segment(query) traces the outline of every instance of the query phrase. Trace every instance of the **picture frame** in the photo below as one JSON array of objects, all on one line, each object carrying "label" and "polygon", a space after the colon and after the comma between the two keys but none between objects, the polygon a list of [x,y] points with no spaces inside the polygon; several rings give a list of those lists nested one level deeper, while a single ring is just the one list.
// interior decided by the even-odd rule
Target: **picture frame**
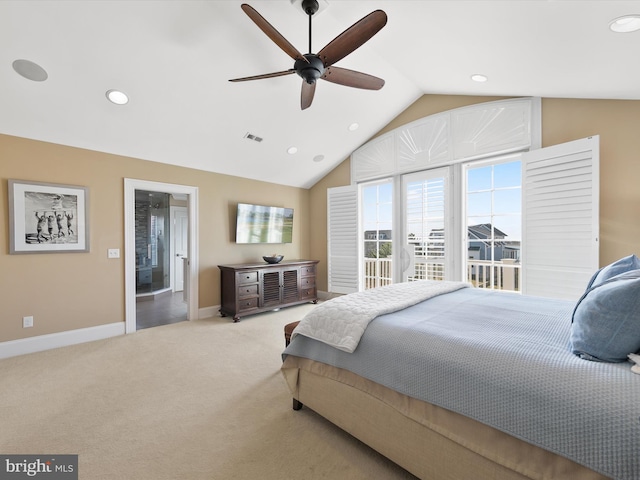
[{"label": "picture frame", "polygon": [[39,182],[8,179],[9,202],[10,254],[89,252],[89,191],[87,187]]}]

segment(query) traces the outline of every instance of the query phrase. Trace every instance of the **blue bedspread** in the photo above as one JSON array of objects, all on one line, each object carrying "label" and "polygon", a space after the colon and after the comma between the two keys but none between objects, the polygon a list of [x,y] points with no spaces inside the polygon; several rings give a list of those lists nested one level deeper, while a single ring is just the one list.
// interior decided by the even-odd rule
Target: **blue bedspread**
[{"label": "blue bedspread", "polygon": [[378,317],[369,324],[355,352],[347,353],[300,335],[296,336],[284,353],[311,359],[345,369],[402,393],[462,414],[565,457],[617,480],[640,480],[640,375],[633,374],[628,363],[615,364],[590,362],[574,356],[567,347],[573,302],[515,295],[468,288],[433,298],[403,310]]}]

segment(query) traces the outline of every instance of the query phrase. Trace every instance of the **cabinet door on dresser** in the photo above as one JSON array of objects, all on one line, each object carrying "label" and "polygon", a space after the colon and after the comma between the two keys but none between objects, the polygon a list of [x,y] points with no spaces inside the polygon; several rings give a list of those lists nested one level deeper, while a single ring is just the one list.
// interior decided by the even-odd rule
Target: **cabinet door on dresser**
[{"label": "cabinet door on dresser", "polygon": [[282,304],[287,304],[299,301],[298,282],[298,267],[295,268],[283,269],[271,271],[266,270],[261,272],[262,278],[263,291],[261,307],[278,306]]},{"label": "cabinet door on dresser", "polygon": [[296,302],[298,302],[300,298],[298,287],[299,269],[282,270],[282,303],[286,304]]},{"label": "cabinet door on dresser", "polygon": [[259,272],[262,279],[261,283],[263,287],[262,296],[261,307],[278,306],[281,302],[281,294],[280,290],[281,280],[280,282],[281,272],[278,270],[267,270]]}]

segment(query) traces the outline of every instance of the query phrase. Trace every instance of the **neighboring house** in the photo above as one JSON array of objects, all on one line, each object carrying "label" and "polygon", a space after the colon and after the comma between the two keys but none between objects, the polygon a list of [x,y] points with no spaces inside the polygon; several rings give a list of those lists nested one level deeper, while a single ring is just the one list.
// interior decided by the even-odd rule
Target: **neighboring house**
[{"label": "neighboring house", "polygon": [[364,240],[377,240],[386,241],[392,239],[392,230],[379,230],[381,231],[373,230],[366,230],[364,236]]},{"label": "neighboring house", "polygon": [[519,261],[520,257],[520,242],[516,241],[508,241],[504,239],[508,236],[497,227],[493,227],[490,223],[468,226],[468,258],[476,260],[492,260],[491,249],[491,229],[493,228],[494,234],[493,261],[500,261],[503,259],[511,259]]},{"label": "neighboring house", "polygon": [[[491,260],[491,224],[479,224],[468,227],[468,258],[474,260]],[[493,261],[499,261],[506,259],[520,260],[520,241],[506,241],[507,234],[494,227],[494,242]],[[423,242],[414,241],[409,243],[419,247],[426,247],[427,257],[443,256],[443,248],[444,243],[443,238],[445,232],[441,229],[432,229],[429,235],[429,240],[425,246]],[[380,234],[384,233],[388,238],[392,237],[390,231],[380,231]],[[367,231],[364,238],[369,239],[368,235],[375,235],[375,232]]]},{"label": "neighboring house", "polygon": [[[365,258],[386,258],[391,256],[392,250],[391,246],[392,232],[391,230],[368,230],[364,232],[365,248]],[[373,243],[374,240],[377,243]]]}]

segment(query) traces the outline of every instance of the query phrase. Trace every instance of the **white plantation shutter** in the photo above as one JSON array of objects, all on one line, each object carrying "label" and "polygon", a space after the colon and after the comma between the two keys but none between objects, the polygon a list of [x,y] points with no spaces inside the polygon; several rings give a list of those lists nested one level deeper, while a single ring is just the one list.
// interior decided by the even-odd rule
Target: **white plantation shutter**
[{"label": "white plantation shutter", "polygon": [[350,293],[359,291],[358,222],[358,190],[357,185],[332,188],[327,190],[328,234],[328,291],[334,293]]},{"label": "white plantation shutter", "polygon": [[523,153],[523,231],[522,254],[523,294],[576,300],[582,295],[590,278],[599,266],[598,242],[599,230],[599,136],[584,139]]}]

